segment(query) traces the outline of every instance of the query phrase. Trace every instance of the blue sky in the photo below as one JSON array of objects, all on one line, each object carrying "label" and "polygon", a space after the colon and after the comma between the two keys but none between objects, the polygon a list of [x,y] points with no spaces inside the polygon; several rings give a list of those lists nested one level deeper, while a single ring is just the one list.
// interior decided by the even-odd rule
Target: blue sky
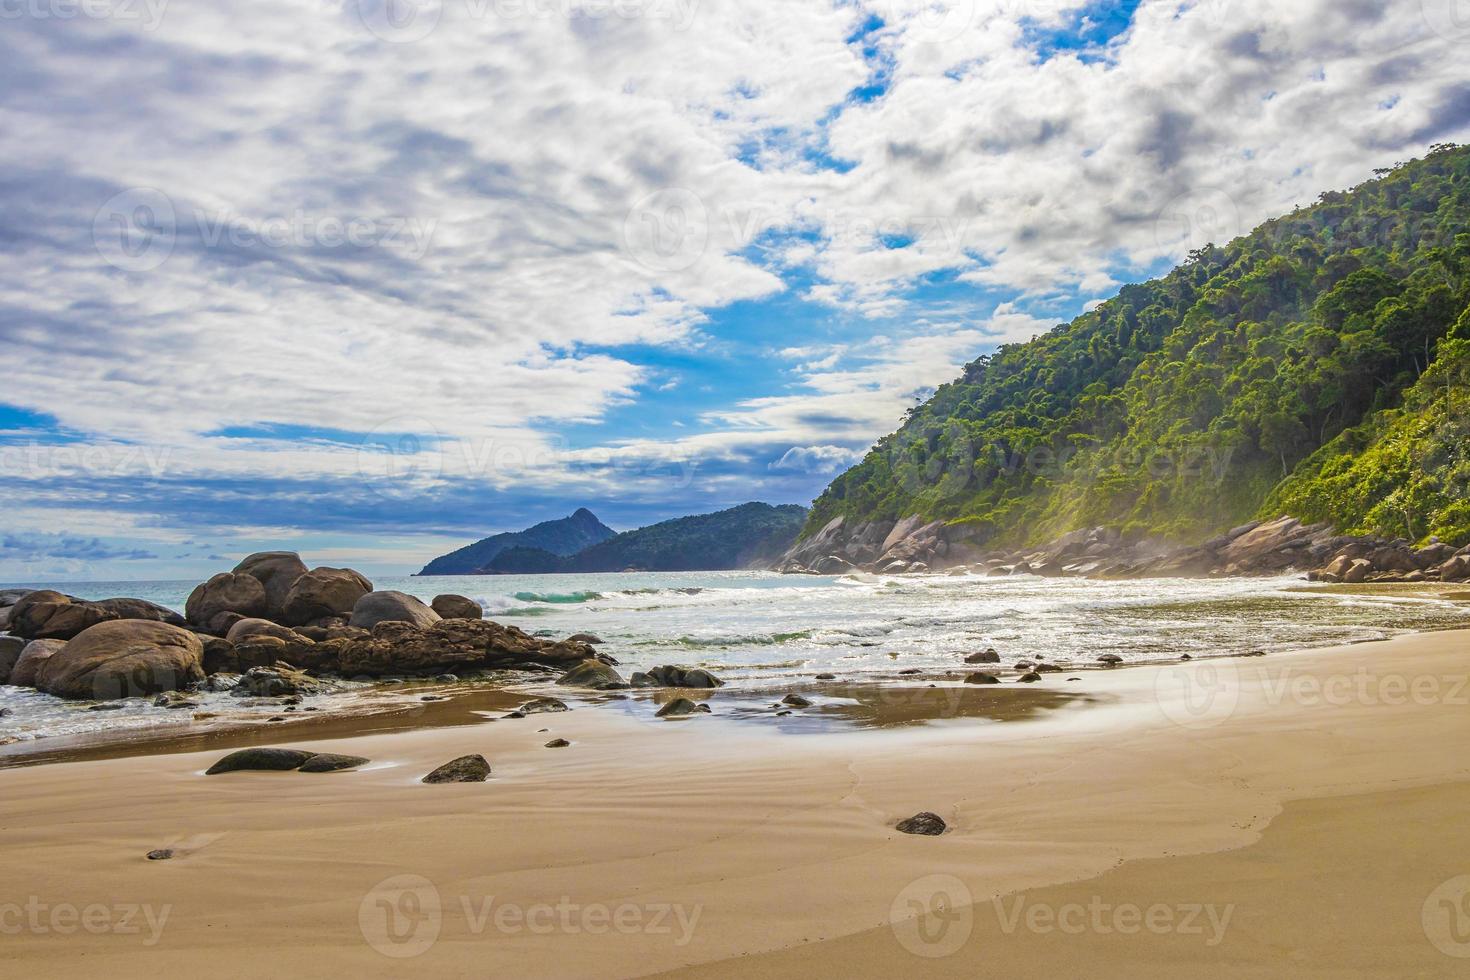
[{"label": "blue sky", "polygon": [[977,356],[1051,328],[1208,241],[1218,241],[1470,129],[1470,73],[1459,54],[1470,33],[1432,4],[1269,3],[1264,0],[791,0],[640,0],[614,8],[584,0],[527,7],[412,0],[386,20],[382,0],[184,4],[155,1],[59,17],[39,7],[8,21],[0,45],[7,100],[0,216],[0,322],[9,382],[0,393],[0,581],[199,577],[266,547],[381,574],[404,572],[465,541],[590,507],[616,528],[757,500],[806,504],[920,398]]}]

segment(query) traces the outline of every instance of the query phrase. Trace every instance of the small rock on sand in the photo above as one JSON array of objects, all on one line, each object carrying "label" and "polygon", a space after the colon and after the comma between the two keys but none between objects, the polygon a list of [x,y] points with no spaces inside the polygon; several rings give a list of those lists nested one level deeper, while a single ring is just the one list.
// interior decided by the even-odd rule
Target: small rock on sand
[{"label": "small rock on sand", "polygon": [[999,678],[992,674],[980,672],[982,673],[973,673],[966,677],[965,683],[975,685],[993,685],[1001,683]]},{"label": "small rock on sand", "polygon": [[836,675],[831,673],[823,673],[815,676],[815,680],[827,681],[836,679]]},{"label": "small rock on sand", "polygon": [[1097,662],[1110,666],[1114,666],[1124,663],[1123,658],[1114,654],[1105,654],[1097,658]]},{"label": "small rock on sand", "polygon": [[242,749],[230,754],[219,760],[205,772],[210,775],[238,771],[289,771],[298,769],[316,754],[300,750],[264,747]]},{"label": "small rock on sand", "polygon": [[965,659],[966,664],[997,664],[1002,661],[998,652],[992,648],[982,652],[969,655]]},{"label": "small rock on sand", "polygon": [[901,821],[896,825],[896,829],[906,834],[928,836],[938,836],[943,834],[947,828],[946,822],[939,816],[931,812],[921,812],[913,816]]},{"label": "small rock on sand", "polygon": [[1040,674],[1033,671],[1025,674],[1019,678],[1018,683],[1034,683],[1038,682],[1042,679]]},{"label": "small rock on sand", "polygon": [[782,703],[797,708],[804,708],[812,706],[812,702],[805,698],[796,694],[789,694],[782,699]]},{"label": "small rock on sand", "polygon": [[173,849],[158,849],[150,851],[146,856],[149,861],[170,860],[174,855]]},{"label": "small rock on sand", "polygon": [[563,738],[557,738],[545,743],[545,747],[550,748],[555,748],[568,747],[571,743],[567,740]]},{"label": "small rock on sand", "polygon": [[441,766],[423,778],[422,782],[428,784],[459,783],[477,783],[486,781],[491,773],[491,767],[483,755],[473,754],[458,758]]},{"label": "small rock on sand", "polygon": [[656,717],[685,717],[698,712],[711,713],[710,707],[705,704],[698,704],[686,698],[676,698],[659,709],[656,713]]},{"label": "small rock on sand", "polygon": [[322,753],[313,756],[300,767],[299,771],[305,773],[319,773],[334,772],[359,767],[372,761],[364,757],[328,753]]}]

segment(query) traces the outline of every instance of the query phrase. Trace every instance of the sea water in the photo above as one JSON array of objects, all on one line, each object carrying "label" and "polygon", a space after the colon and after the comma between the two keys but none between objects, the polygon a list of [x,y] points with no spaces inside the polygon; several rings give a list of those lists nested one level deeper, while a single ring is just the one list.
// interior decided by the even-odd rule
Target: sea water
[{"label": "sea water", "polygon": [[[1299,578],[1264,579],[1098,581],[1031,577],[848,575],[834,578],[743,572],[629,573],[520,576],[381,577],[375,587],[403,591],[428,601],[440,593],[461,593],[483,604],[487,617],[551,639],[584,632],[597,635],[625,674],[667,663],[706,667],[734,686],[757,686],[830,672],[847,681],[888,678],[905,669],[957,668],[966,654],[994,647],[1007,665],[1030,658],[1086,664],[1113,653],[1130,662],[1237,655],[1259,649],[1294,649],[1377,640],[1413,631],[1470,627],[1470,604],[1407,591],[1348,592],[1309,586]],[[187,721],[142,701],[129,702],[121,711],[92,712],[36,692],[0,686],[0,708],[12,707],[12,716],[0,720],[0,740]],[[135,595],[181,611],[194,581],[45,584],[85,599]]]}]

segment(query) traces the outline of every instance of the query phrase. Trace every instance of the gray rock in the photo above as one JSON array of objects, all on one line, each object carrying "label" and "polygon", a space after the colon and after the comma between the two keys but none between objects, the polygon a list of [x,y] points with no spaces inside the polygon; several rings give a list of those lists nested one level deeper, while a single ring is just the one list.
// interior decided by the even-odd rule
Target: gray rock
[{"label": "gray rock", "polygon": [[458,783],[478,783],[485,782],[491,773],[491,768],[488,762],[482,755],[474,754],[464,756],[451,761],[436,769],[422,779],[422,783],[431,784]]},{"label": "gray rock", "polygon": [[578,633],[568,637],[568,642],[577,642],[586,643],[592,645],[602,645],[605,641],[596,635],[588,633]]},{"label": "gray rock", "polygon": [[517,709],[525,715],[549,713],[559,713],[569,711],[569,706],[564,702],[555,698],[543,697],[524,703]]},{"label": "gray rock", "polygon": [[992,674],[980,672],[971,674],[965,678],[965,684],[982,685],[993,685],[1001,683],[998,677]]},{"label": "gray rock", "polygon": [[119,620],[100,623],[82,632],[41,664],[36,674],[36,686],[47,693],[66,698],[102,700],[142,696],[185,688],[206,679],[202,667],[203,644],[195,634],[168,624],[143,620]]},{"label": "gray rock", "polygon": [[174,855],[173,849],[164,849],[158,849],[148,852],[146,859],[152,861],[170,860]]},{"label": "gray rock", "polygon": [[263,615],[267,618],[279,621],[283,617],[286,598],[298,579],[307,573],[307,567],[296,553],[286,552],[264,552],[250,555],[235,567],[234,572],[248,574],[260,581],[265,589],[267,597],[267,607]]},{"label": "gray rock", "polygon": [[675,698],[660,708],[656,713],[656,717],[685,717],[698,713],[710,713],[711,709],[707,704],[697,703],[685,698]]},{"label": "gray rock", "polygon": [[789,694],[783,698],[781,703],[797,708],[804,708],[812,706],[811,701],[797,694]]},{"label": "gray rock", "polygon": [[381,622],[404,622],[421,629],[426,629],[441,621],[441,616],[420,600],[403,592],[386,590],[367,593],[357,600],[351,611],[350,626],[357,628],[371,630]]},{"label": "gray rock", "polygon": [[246,573],[224,572],[212,577],[206,582],[196,587],[185,602],[185,617],[191,625],[209,630],[221,613],[234,613],[246,618],[264,616],[269,608],[267,593],[260,580]]},{"label": "gray rock", "polygon": [[982,664],[998,664],[1002,661],[999,653],[993,649],[988,649],[985,651],[969,655],[965,659],[965,663],[973,665]]},{"label": "gray rock", "polygon": [[266,747],[254,747],[237,751],[222,758],[209,768],[205,774],[212,775],[240,771],[290,771],[297,770],[317,754],[300,750]]},{"label": "gray rock", "polygon": [[1038,683],[1042,678],[1040,674],[1035,672],[1030,672],[1025,674],[1018,679],[1018,683]]},{"label": "gray rock", "polygon": [[431,609],[442,619],[460,619],[481,620],[484,615],[483,607],[478,603],[467,597],[455,594],[444,594],[435,597],[430,604]]},{"label": "gray rock", "polygon": [[556,683],[562,686],[571,686],[602,690],[626,686],[624,679],[612,666],[597,660],[588,659],[574,666],[559,678]]},{"label": "gray rock", "polygon": [[0,685],[7,684],[14,667],[28,643],[24,638],[13,636],[5,635],[0,637]]},{"label": "gray rock", "polygon": [[1113,654],[1105,654],[1097,657],[1097,662],[1110,666],[1115,666],[1124,663],[1123,657]]},{"label": "gray rock", "polygon": [[323,618],[350,615],[361,598],[372,592],[372,583],[355,570],[329,567],[319,567],[299,577],[286,595],[281,620],[287,626],[305,626]]},{"label": "gray rock", "polygon": [[555,748],[568,747],[571,743],[567,740],[563,738],[557,738],[545,743],[545,747],[550,748]]},{"label": "gray rock", "polygon": [[934,813],[925,811],[901,821],[896,825],[896,829],[905,834],[927,836],[940,836],[947,830],[947,824],[943,819]]},{"label": "gray rock", "polygon": [[329,753],[320,753],[313,756],[300,766],[299,771],[305,773],[321,773],[332,772],[355,768],[368,764],[371,760],[367,758],[354,756]]}]

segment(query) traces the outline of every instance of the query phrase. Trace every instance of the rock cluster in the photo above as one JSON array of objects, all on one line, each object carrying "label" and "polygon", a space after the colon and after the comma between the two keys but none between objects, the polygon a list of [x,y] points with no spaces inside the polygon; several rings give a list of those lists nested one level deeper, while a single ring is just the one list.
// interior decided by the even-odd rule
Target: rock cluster
[{"label": "rock cluster", "polygon": [[991,575],[1029,574],[1048,577],[1081,576],[1101,578],[1194,577],[1230,575],[1276,575],[1292,571],[1313,572],[1321,581],[1464,581],[1470,578],[1470,546],[1457,550],[1436,541],[1415,550],[1408,541],[1341,535],[1325,524],[1305,524],[1292,517],[1248,523],[1197,546],[1183,547],[1164,540],[1126,536],[1114,529],[1100,527],[1075,531],[1042,546],[1014,551],[995,551],[967,537],[964,529],[911,517],[895,522],[854,523],[840,517],[791,549],[776,566],[787,573],[839,574],[856,571],[890,574],[926,572],[941,569]]},{"label": "rock cluster", "polygon": [[[187,599],[184,616],[144,600],[124,598],[89,601],[48,590],[0,592],[0,616],[11,635],[0,635],[0,682],[32,687],[67,698],[109,700],[200,688],[208,677],[242,675],[231,683],[239,696],[268,697],[322,693],[334,686],[322,676],[437,676],[483,670],[530,670],[559,673],[575,667],[604,676],[605,683],[626,686],[610,665],[616,662],[584,642],[542,640],[516,628],[484,620],[482,607],[462,595],[440,595],[430,605],[399,591],[376,591],[368,579],[353,569],[308,566],[293,552],[267,552],[253,555],[196,587]],[[209,683],[211,691],[232,685]]]}]

